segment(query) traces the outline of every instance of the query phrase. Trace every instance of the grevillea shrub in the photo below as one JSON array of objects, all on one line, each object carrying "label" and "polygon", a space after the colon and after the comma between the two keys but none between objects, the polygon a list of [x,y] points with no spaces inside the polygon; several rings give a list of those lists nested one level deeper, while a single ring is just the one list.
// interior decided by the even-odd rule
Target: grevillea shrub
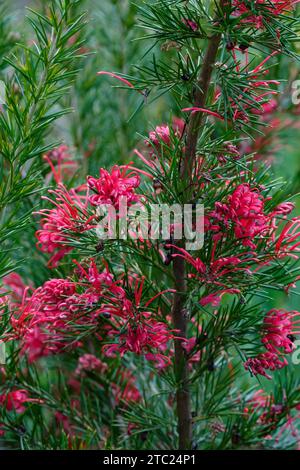
[{"label": "grevillea shrub", "polygon": [[[166,0],[124,3],[122,8],[107,0],[103,4],[104,23],[100,25],[98,43],[95,25],[89,17],[89,2],[52,0],[30,16],[33,30],[23,44],[7,43],[0,73],[7,88],[0,114],[1,181],[0,185],[1,237],[1,315],[0,428],[2,444],[13,449],[293,449],[300,444],[300,381],[297,355],[300,315],[292,299],[300,274],[298,259],[300,247],[300,223],[296,206],[297,186],[277,177],[275,159],[286,129],[297,129],[297,108],[283,79],[295,77],[296,64],[290,77],[285,70],[296,63],[299,22],[297,1]],[[191,248],[182,216],[167,221],[158,215],[146,225],[143,217],[155,207],[189,207],[192,230],[205,239]],[[112,21],[120,21],[124,31],[123,46],[131,48],[132,33],[141,40],[128,57],[117,41],[104,43],[106,54],[99,54],[100,42],[110,38]],[[72,108],[74,113],[53,124]],[[133,33],[135,24],[140,25],[142,33]],[[135,69],[128,65],[134,60],[139,64]],[[120,60],[111,59],[111,50]],[[61,122],[66,134],[59,132]]]}]

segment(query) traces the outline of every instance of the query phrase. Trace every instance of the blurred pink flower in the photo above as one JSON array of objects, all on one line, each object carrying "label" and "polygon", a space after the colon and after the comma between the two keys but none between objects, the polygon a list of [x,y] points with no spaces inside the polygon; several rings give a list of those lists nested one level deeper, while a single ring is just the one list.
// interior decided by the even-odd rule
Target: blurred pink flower
[{"label": "blurred pink flower", "polygon": [[16,413],[20,414],[23,413],[26,409],[27,408],[23,405],[26,403],[31,400],[29,399],[28,392],[25,390],[19,389],[21,390],[16,390],[0,395],[0,405],[5,406],[7,411],[12,411],[13,409]]}]

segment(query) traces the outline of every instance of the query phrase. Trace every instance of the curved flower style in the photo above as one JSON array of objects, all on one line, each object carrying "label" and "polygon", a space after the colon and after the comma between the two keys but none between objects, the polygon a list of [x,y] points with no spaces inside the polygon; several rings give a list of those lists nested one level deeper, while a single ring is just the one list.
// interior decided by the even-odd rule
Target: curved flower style
[{"label": "curved flower style", "polygon": [[298,255],[297,254],[300,250],[300,217],[296,217],[286,223],[277,238],[275,230],[272,238],[274,243],[274,249],[276,257],[280,259],[286,257],[286,256],[298,259]]},{"label": "curved flower style", "polygon": [[127,352],[132,352],[138,355],[144,355],[146,359],[156,361],[161,368],[171,363],[170,357],[165,354],[168,344],[174,337],[164,322],[159,322],[152,317],[152,313],[148,312],[143,312],[137,315],[131,314],[131,317],[127,319],[126,324],[118,330],[110,330],[108,334],[111,336],[118,336],[118,343],[110,345],[105,345],[103,349],[108,356],[112,355],[118,351],[122,357]]},{"label": "curved flower style", "polygon": [[271,380],[273,378],[268,374],[267,374],[266,370],[270,370],[273,371],[281,369],[288,364],[286,357],[281,358],[275,353],[267,352],[261,354],[254,358],[250,358],[246,361],[244,365],[246,370],[249,370],[254,376],[261,375]]},{"label": "curved flower style", "polygon": [[[189,279],[195,279],[199,281],[204,285],[211,288],[214,291],[204,297],[200,301],[200,305],[204,306],[210,304],[214,306],[218,306],[223,295],[227,293],[236,294],[241,293],[238,288],[232,287],[235,285],[234,278],[235,273],[248,273],[250,272],[244,261],[240,258],[236,256],[226,257],[222,257],[215,259],[213,250],[211,255],[211,259],[209,263],[205,263],[199,257],[195,258],[183,248],[180,248],[174,245],[167,245],[167,247],[173,247],[176,252],[171,256],[174,258],[181,257],[197,271],[197,274],[191,273],[188,274]],[[250,260],[248,256],[248,261]]]},{"label": "curved flower style", "polygon": [[122,401],[125,405],[132,402],[138,402],[141,400],[141,396],[135,384],[135,378],[129,370],[123,369],[118,371],[118,383],[112,383],[112,391],[115,401],[117,405]]}]

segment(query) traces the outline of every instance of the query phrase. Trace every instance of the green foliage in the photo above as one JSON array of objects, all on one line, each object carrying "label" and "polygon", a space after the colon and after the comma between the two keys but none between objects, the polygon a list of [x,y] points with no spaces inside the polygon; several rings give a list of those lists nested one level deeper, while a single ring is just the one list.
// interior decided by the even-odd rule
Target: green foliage
[{"label": "green foliage", "polygon": [[[70,86],[77,73],[73,65],[80,56],[82,41],[79,34],[84,26],[84,13],[73,17],[71,13],[74,6],[80,2],[54,1],[49,6],[48,15],[44,16],[37,12],[30,11],[29,21],[36,36],[31,41],[31,45],[21,44],[4,59],[4,63],[11,68],[4,79],[6,92],[5,101],[0,117],[0,170],[1,174],[0,191],[0,211],[1,223],[0,234],[3,253],[15,248],[12,242],[18,231],[23,231],[31,213],[33,201],[32,196],[42,189],[43,181],[41,172],[43,166],[42,155],[58,143],[45,139],[54,122],[69,112],[71,109],[61,108],[60,103],[62,99],[70,90]],[[27,212],[24,202],[31,197],[31,210]],[[77,39],[70,44],[72,37]]]}]

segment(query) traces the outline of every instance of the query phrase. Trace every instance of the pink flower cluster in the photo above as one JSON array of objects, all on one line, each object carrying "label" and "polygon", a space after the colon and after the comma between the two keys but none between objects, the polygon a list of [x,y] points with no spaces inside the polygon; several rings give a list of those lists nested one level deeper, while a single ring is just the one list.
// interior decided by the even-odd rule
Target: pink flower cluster
[{"label": "pink flower cluster", "polygon": [[[238,16],[244,16],[241,20],[242,23],[250,24],[254,26],[259,29],[264,28],[264,12],[277,16],[282,14],[287,11],[290,11],[293,7],[300,0],[256,0],[252,1],[246,0],[233,0],[233,6],[235,7],[234,14]],[[257,14],[253,14],[253,5],[257,10]]]},{"label": "pink flower cluster", "polygon": [[299,404],[296,404],[294,413],[291,406],[287,402],[284,397],[277,404],[273,395],[269,395],[263,390],[261,389],[256,391],[248,401],[244,410],[244,419],[253,419],[253,414],[257,415],[257,424],[262,426],[269,433],[264,436],[265,441],[271,439],[270,431],[274,430],[278,431],[276,434],[275,441],[278,445],[282,435],[286,430],[289,434],[289,435],[295,438],[298,444],[298,450],[299,446],[300,436],[297,427],[297,423],[299,420],[299,412],[300,408]]},{"label": "pink flower cluster", "polygon": [[[297,253],[300,249],[300,233],[299,229],[300,219],[296,218],[287,222],[287,217],[294,208],[294,204],[288,202],[280,204],[272,210],[266,211],[266,203],[271,198],[265,198],[260,190],[247,183],[243,183],[238,185],[224,201],[216,202],[214,209],[206,214],[204,223],[205,231],[211,234],[212,245],[209,255],[210,259],[197,257],[183,249],[171,244],[166,244],[165,248],[173,251],[172,258],[181,257],[197,272],[188,272],[188,278],[198,280],[207,291],[199,302],[203,306],[209,305],[218,306],[223,295],[227,293],[236,294],[240,293],[239,284],[241,277],[246,277],[252,273],[269,265],[272,260],[287,257],[298,257]],[[227,243],[229,233],[235,248],[235,255],[220,256],[224,251],[224,247]]]},{"label": "pink flower cluster", "polygon": [[[116,381],[109,380],[110,386],[109,394],[111,399],[111,390],[114,400],[114,404],[118,406],[121,401],[125,403],[136,402],[140,400],[141,396],[135,384],[136,380],[131,372],[123,366],[117,370],[116,377]],[[79,358],[77,367],[75,373],[76,379],[71,379],[69,383],[78,394],[79,394],[81,386],[77,379],[78,376],[83,377],[89,372],[99,375],[103,375],[110,371],[108,364],[94,355],[92,354],[86,353]]]},{"label": "pink flower cluster", "polygon": [[[73,177],[75,173],[78,168],[78,163],[72,157],[69,152],[69,148],[65,145],[62,145],[52,150],[43,156],[44,160],[49,164],[52,174],[56,183],[59,184],[63,183],[64,180],[68,178],[69,179]],[[46,180],[49,180],[51,176],[51,173],[47,176]]]},{"label": "pink flower cluster", "polygon": [[[144,280],[132,279],[134,300],[128,298],[123,283],[123,279],[115,280],[105,264],[105,270],[100,273],[93,259],[88,268],[78,265],[77,270],[79,278],[77,282],[65,279],[51,279],[35,290],[31,296],[24,295],[23,301],[19,308],[13,313],[11,320],[13,331],[7,339],[18,339],[21,344],[22,352],[27,354],[30,363],[44,356],[65,351],[69,347],[74,347],[79,344],[76,338],[79,326],[92,327],[100,341],[106,343],[103,349],[108,356],[118,352],[121,356],[129,351],[139,355],[143,355],[149,360],[154,360],[162,365],[170,362],[169,357],[164,354],[168,347],[168,343],[174,336],[165,322],[157,320],[157,316],[147,309],[151,302],[164,292],[158,294],[143,304],[142,299]],[[105,365],[89,354],[81,357],[77,370],[77,375],[86,370],[105,370]],[[109,322],[104,321],[109,318]]]},{"label": "pink flower cluster", "polygon": [[198,28],[198,24],[194,21],[190,19],[186,18],[185,17],[182,21],[187,27],[188,28],[193,31],[197,31],[199,27]]},{"label": "pink flower cluster", "polygon": [[174,331],[171,331],[165,322],[157,321],[157,311],[155,316],[147,308],[156,297],[164,293],[163,291],[145,303],[142,302],[144,279],[132,278],[133,300],[129,299],[124,289],[123,293],[114,299],[110,299],[110,304],[103,305],[103,311],[114,315],[115,324],[116,328],[108,328],[108,336],[112,338],[112,343],[105,345],[103,349],[106,355],[112,356],[117,352],[122,356],[127,352],[133,352],[138,355],[143,355],[148,360],[156,361],[160,367],[170,364],[171,361],[168,353],[166,354],[170,340],[174,339]]},{"label": "pink flower cluster", "polygon": [[168,146],[171,144],[170,129],[167,125],[160,125],[162,126],[157,126],[155,130],[150,132],[149,135],[149,142],[147,139],[146,144],[150,146],[151,146],[151,143],[157,147],[158,147],[163,143]]},{"label": "pink flower cluster", "polygon": [[135,403],[141,401],[141,396],[139,391],[136,386],[136,382],[135,378],[132,373],[128,370],[123,368],[123,369],[118,371],[118,383],[112,383],[112,391],[115,401],[116,405],[119,405],[121,401],[122,404]]},{"label": "pink flower cluster", "polygon": [[242,241],[243,245],[255,249],[256,245],[253,241],[255,237],[265,234],[268,229],[269,217],[264,212],[264,199],[262,195],[256,188],[251,188],[250,184],[241,184],[236,188],[228,199],[227,204],[216,202],[215,209],[210,215],[213,221],[210,220],[207,227],[216,233],[224,229],[228,229],[231,223],[233,225],[235,237]]},{"label": "pink flower cluster", "polygon": [[[60,330],[65,329],[68,322],[72,320],[73,314],[75,310],[75,294],[76,288],[74,283],[70,281],[62,279],[52,279],[34,291],[30,297],[25,297],[19,309],[15,312],[11,318],[11,322],[14,330],[12,337],[20,340],[23,353],[27,353],[30,363],[41,357],[58,352],[64,348],[65,344],[62,340]],[[71,298],[73,302],[73,311],[71,312],[66,308],[66,304],[69,303]]]},{"label": "pink flower cluster", "polygon": [[110,172],[102,168],[100,170],[100,178],[88,177],[87,181],[88,186],[94,194],[89,196],[89,202],[94,206],[102,204],[108,204],[112,205],[117,209],[119,209],[120,197],[126,197],[128,206],[129,205],[140,201],[140,196],[136,194],[135,190],[140,186],[140,179],[138,175],[135,171],[128,172],[128,167],[120,167],[115,165]]},{"label": "pink flower cluster", "polygon": [[250,370],[253,375],[261,375],[271,379],[271,376],[267,374],[266,370],[270,370],[273,371],[285,367],[288,363],[285,354],[290,354],[294,349],[294,335],[299,333],[298,326],[300,319],[300,312],[285,312],[287,311],[273,309],[266,314],[264,321],[262,343],[266,349],[266,352],[259,354],[257,357],[248,359],[245,364],[246,370]]},{"label": "pink flower cluster", "polygon": [[92,228],[91,222],[95,216],[88,213],[88,193],[82,195],[72,188],[69,192],[63,185],[59,185],[58,189],[54,191],[48,191],[53,195],[55,199],[44,198],[52,203],[55,207],[51,209],[43,209],[37,213],[42,216],[41,223],[41,229],[37,231],[36,236],[38,241],[37,246],[44,252],[54,254],[49,262],[49,267],[56,267],[58,263],[66,254],[72,250],[72,246],[68,246],[68,234],[81,233]]},{"label": "pink flower cluster", "polygon": [[24,412],[26,410],[25,403],[31,401],[26,390],[18,389],[20,390],[13,390],[7,393],[1,394],[0,397],[0,405],[5,407],[7,411],[12,411],[13,409],[16,413],[20,414]]},{"label": "pink flower cluster", "polygon": [[84,375],[85,372],[87,372],[91,371],[99,373],[103,373],[107,370],[108,366],[107,364],[103,362],[93,354],[87,354],[89,353],[85,354],[79,358],[78,365],[75,372],[76,375]]},{"label": "pink flower cluster", "polygon": [[38,242],[38,247],[44,252],[53,254],[49,262],[49,267],[56,267],[61,259],[73,249],[69,242],[73,237],[79,234],[95,228],[96,211],[94,206],[102,204],[110,204],[118,209],[121,196],[127,198],[127,206],[140,201],[140,197],[135,191],[140,184],[140,179],[138,175],[135,171],[128,172],[128,167],[122,167],[114,166],[110,172],[104,169],[100,169],[100,178],[88,177],[87,182],[87,187],[84,185],[79,188],[67,190],[62,184],[58,184],[58,189],[48,192],[54,196],[54,199],[44,198],[53,204],[55,208],[49,209],[43,209],[37,213],[42,216],[41,223],[41,229],[37,231],[36,235]]},{"label": "pink flower cluster", "polygon": [[100,303],[103,293],[107,290],[114,293],[117,288],[106,266],[104,272],[99,272],[93,260],[92,260],[87,271],[80,267],[80,278],[78,282],[65,279],[51,279],[35,290],[31,296],[24,295],[23,301],[19,308],[13,312],[11,319],[13,332],[8,339],[15,338],[20,340],[23,353],[27,353],[30,363],[41,357],[63,351],[69,346],[76,346],[76,335],[78,325],[95,325],[99,315]]},{"label": "pink flower cluster", "polygon": [[[276,51],[271,54],[262,60],[262,62],[253,69],[249,71],[248,54],[246,56],[246,62],[243,66],[244,78],[247,84],[241,88],[240,93],[235,92],[233,97],[229,97],[230,109],[230,113],[225,110],[216,112],[216,111],[209,109],[196,107],[184,108],[183,111],[195,113],[198,112],[204,113],[214,117],[222,121],[226,119],[233,122],[242,121],[246,126],[250,120],[251,115],[263,115],[274,108],[274,102],[273,95],[278,95],[277,91],[271,88],[271,86],[277,86],[281,83],[276,80],[266,80],[265,76],[269,71],[263,66],[278,52]],[[219,110],[222,105],[223,93],[219,88],[215,95],[214,104]],[[232,53],[237,75],[241,73],[241,63],[236,59],[235,46],[233,45],[231,53]]]}]

